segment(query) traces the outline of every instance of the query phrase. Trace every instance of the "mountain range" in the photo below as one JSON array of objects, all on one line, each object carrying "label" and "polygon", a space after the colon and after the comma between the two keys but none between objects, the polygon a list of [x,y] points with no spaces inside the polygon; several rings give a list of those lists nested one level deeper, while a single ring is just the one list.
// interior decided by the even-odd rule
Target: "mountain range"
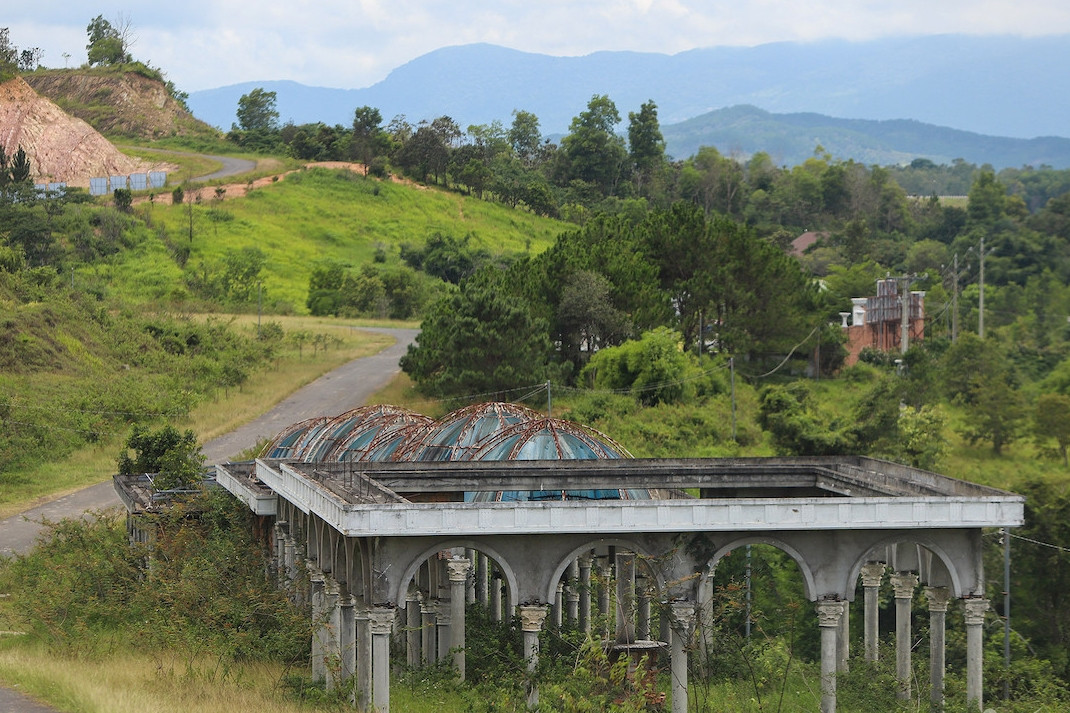
[{"label": "mountain range", "polygon": [[[383,81],[363,89],[331,89],[284,81],[250,82],[190,93],[189,104],[196,116],[225,130],[233,123],[238,98],[257,86],[276,93],[281,120],[350,125],[354,108],[364,105],[378,107],[385,119],[404,114],[411,123],[448,114],[462,127],[499,120],[507,126],[516,108],[537,114],[544,135],[562,134],[594,94],[609,94],[620,110],[625,131],[628,113],[652,98],[657,104],[670,155],[687,158],[697,145],[715,145],[723,152],[765,150],[789,164],[811,155],[817,141],[835,157],[885,163],[921,156],[943,162],[956,158],[999,167],[1043,163],[1058,167],[1070,166],[1070,139],[1032,139],[1070,136],[1070,36],[1033,37],[940,35],[851,42],[836,40],[698,49],[672,55],[630,52],[600,52],[580,57],[553,57],[484,44],[448,47],[425,54],[393,70]],[[763,144],[743,128],[762,129]]]}]

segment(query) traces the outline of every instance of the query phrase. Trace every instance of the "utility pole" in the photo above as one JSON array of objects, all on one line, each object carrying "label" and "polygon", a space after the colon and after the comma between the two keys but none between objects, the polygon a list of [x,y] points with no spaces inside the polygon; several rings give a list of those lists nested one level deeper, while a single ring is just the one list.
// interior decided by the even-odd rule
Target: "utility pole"
[{"label": "utility pole", "polygon": [[911,304],[911,297],[910,288],[917,279],[917,275],[904,275],[896,278],[897,283],[901,288],[899,300],[901,309],[900,330],[900,351],[905,354],[909,347],[909,335]]},{"label": "utility pole", "polygon": [[981,236],[981,271],[980,284],[981,290],[977,302],[978,317],[977,320],[977,336],[984,338],[984,236]]},{"label": "utility pole", "polygon": [[957,341],[958,329],[958,306],[959,280],[960,276],[958,266],[958,253],[954,253],[953,268],[953,283],[952,326],[952,333],[951,340],[953,344]]},{"label": "utility pole", "polygon": [[732,437],[733,443],[737,441],[736,401],[735,390],[734,361],[734,357],[729,357],[730,381],[731,403],[732,429]]}]

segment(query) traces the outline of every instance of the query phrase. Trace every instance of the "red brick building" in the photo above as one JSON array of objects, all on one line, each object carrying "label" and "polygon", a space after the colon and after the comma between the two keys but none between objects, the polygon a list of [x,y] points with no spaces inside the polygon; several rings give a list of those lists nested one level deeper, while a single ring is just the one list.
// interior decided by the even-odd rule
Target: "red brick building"
[{"label": "red brick building", "polygon": [[[900,351],[902,328],[902,300],[898,290],[898,282],[894,277],[877,281],[877,296],[852,298],[853,307],[851,313],[841,312],[842,326],[848,334],[846,366],[850,366],[858,361],[859,355],[864,348],[869,347],[883,351]],[[924,291],[909,291],[908,344],[924,338]]]}]

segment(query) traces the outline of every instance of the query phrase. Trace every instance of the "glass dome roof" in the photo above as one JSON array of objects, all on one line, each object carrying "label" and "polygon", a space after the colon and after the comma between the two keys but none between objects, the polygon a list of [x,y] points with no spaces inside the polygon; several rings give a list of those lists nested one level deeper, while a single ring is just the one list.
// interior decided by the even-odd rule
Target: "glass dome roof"
[{"label": "glass dome roof", "polygon": [[[436,420],[397,407],[384,405],[357,408],[334,417],[319,417],[300,422],[283,431],[262,450],[262,457],[318,462],[339,461],[351,462],[386,461],[400,462],[433,461],[575,460],[632,458],[625,448],[595,429],[560,419],[545,417],[528,407],[504,402],[489,402],[465,407]],[[466,492],[465,501],[496,501],[602,499],[649,499],[648,490],[598,490]]]},{"label": "glass dome roof", "polygon": [[434,427],[420,438],[407,444],[397,452],[394,459],[402,461],[452,461],[469,460],[474,452],[478,450],[484,441],[509,426],[535,420],[541,417],[539,413],[522,405],[500,402],[490,402],[469,406],[450,413],[435,422]]}]

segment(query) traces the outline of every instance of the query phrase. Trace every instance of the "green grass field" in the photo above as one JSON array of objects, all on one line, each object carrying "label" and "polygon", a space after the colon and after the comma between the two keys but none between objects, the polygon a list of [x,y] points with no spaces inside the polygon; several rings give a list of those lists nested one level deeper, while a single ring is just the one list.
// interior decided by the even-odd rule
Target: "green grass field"
[{"label": "green grass field", "polygon": [[191,248],[187,270],[198,270],[206,264],[218,263],[229,252],[255,246],[267,256],[263,276],[266,304],[290,305],[296,312],[304,311],[310,271],[317,261],[332,260],[355,267],[372,262],[377,250],[384,251],[388,260],[396,260],[400,244],[422,245],[434,233],[469,238],[471,247],[484,249],[493,255],[536,253],[548,247],[567,224],[459,194],[364,177],[350,171],[315,168],[286,175],[277,182],[255,189],[246,197],[205,200],[192,206],[193,240],[189,240],[190,206],[169,206],[169,200],[139,205],[136,210],[147,220],[154,235],[110,265],[96,267],[126,301],[164,301],[182,297],[182,270],[171,257],[163,238],[172,244]]}]

